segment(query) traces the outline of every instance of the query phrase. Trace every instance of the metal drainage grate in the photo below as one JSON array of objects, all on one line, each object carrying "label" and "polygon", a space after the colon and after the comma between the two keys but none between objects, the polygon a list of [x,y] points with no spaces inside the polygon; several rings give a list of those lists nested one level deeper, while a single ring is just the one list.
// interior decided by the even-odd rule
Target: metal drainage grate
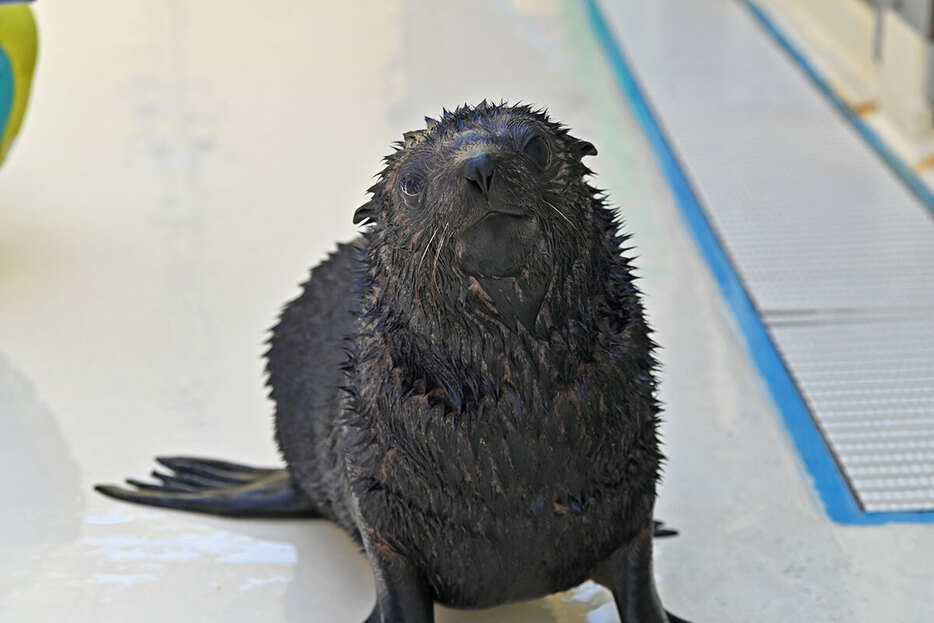
[{"label": "metal drainage grate", "polygon": [[[829,478],[830,486],[852,491],[859,509],[848,491],[829,492],[815,461],[796,437],[832,515],[832,501],[845,498],[863,520],[837,511],[835,519],[863,523],[867,513],[903,512],[898,520],[932,520],[934,507],[934,217],[776,45],[766,37],[739,3],[713,0],[671,0],[661,3],[606,3],[605,15],[590,2],[594,24],[622,85],[637,111],[702,246],[713,265],[728,266],[719,277],[730,299],[730,280],[739,276],[759,318],[743,326],[752,344],[757,331],[767,333],[808,407],[823,441],[821,452],[830,453],[846,480]],[[695,200],[695,188],[707,222],[699,225],[685,204]],[[749,303],[742,293],[731,302],[739,315]],[[719,241],[704,243],[704,231],[708,222]],[[675,155],[656,119],[661,119],[679,154]],[[654,108],[650,108],[634,78],[633,67]],[[629,61],[616,46],[623,41]]]}]

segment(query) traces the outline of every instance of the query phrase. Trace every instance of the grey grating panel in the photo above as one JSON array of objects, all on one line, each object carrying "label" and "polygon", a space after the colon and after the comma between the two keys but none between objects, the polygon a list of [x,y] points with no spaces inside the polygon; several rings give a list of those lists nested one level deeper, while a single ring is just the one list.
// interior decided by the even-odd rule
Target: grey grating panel
[{"label": "grey grating panel", "polygon": [[788,59],[759,29],[739,3],[731,0],[660,0],[609,4],[605,7],[644,87],[705,204],[710,221],[735,264],[768,329],[863,508],[868,511],[934,510],[934,219]]}]

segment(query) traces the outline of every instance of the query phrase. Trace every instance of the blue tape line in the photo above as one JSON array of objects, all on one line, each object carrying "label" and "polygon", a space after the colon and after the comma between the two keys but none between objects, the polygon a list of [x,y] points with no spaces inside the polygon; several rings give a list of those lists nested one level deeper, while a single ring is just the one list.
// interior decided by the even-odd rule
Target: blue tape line
[{"label": "blue tape line", "polygon": [[873,525],[892,522],[913,523],[934,521],[934,512],[866,512],[861,509],[830,449],[817,427],[803,398],[799,391],[724,247],[712,227],[696,192],[640,85],[632,68],[595,0],[583,0],[597,39],[622,92],[647,138],[657,162],[674,195],[682,215],[691,231],[742,331],[752,356],[765,380],[830,518],[837,523]]},{"label": "blue tape line", "polygon": [[14,89],[12,65],[1,45],[0,48],[0,140],[3,137],[12,108]]}]

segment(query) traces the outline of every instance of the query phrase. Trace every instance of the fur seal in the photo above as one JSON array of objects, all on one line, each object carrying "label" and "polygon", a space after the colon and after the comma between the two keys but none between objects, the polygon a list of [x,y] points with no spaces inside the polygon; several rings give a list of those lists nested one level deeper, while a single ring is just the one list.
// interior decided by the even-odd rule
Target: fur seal
[{"label": "fur seal", "polygon": [[272,333],[267,358],[268,383],[275,406],[276,437],[288,469],[261,469],[220,461],[179,457],[156,459],[172,473],[153,472],[160,485],[128,480],[135,490],[98,485],[99,492],[131,502],[232,516],[320,516],[335,521],[362,545],[374,572],[378,599],[368,623],[433,622],[433,602],[459,608],[483,608],[562,591],[591,578],[611,590],[624,623],[680,623],[661,606],[652,574],[653,509],[660,466],[654,348],[617,219],[601,192],[587,183],[583,157],[597,153],[592,144],[575,138],[543,110],[485,102],[426,119],[427,128],[406,133],[370,190],[373,198],[355,212],[354,223],[370,223],[361,240],[345,244],[313,270],[299,297],[287,305]]}]

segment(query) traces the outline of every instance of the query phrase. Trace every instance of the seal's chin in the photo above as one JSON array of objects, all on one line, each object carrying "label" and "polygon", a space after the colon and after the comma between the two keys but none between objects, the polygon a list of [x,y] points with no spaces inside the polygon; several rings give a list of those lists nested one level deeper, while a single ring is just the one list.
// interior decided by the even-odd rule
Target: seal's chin
[{"label": "seal's chin", "polygon": [[527,264],[531,254],[538,246],[540,235],[540,227],[537,219],[532,216],[498,211],[491,211],[455,236],[455,247],[458,259],[462,269],[469,274],[486,277],[514,277],[519,275]]}]

